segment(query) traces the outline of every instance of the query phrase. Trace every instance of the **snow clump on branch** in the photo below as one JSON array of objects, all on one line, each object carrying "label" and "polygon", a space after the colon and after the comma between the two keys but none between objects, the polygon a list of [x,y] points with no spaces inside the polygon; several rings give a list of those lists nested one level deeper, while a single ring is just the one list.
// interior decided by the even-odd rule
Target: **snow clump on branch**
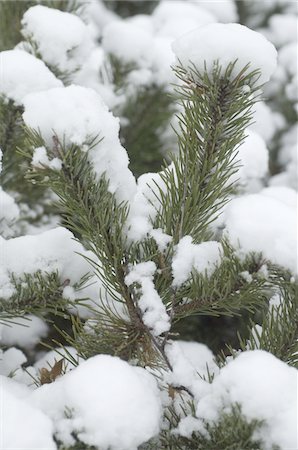
[{"label": "snow clump on branch", "polygon": [[38,59],[34,56],[22,50],[16,49],[0,52],[1,82],[0,85],[0,94],[4,95],[5,98],[13,100],[17,104],[22,104],[23,99],[27,94],[57,87],[62,87],[62,82],[56,78],[54,74],[48,69],[44,62]]},{"label": "snow clump on branch", "polygon": [[136,290],[140,295],[138,305],[143,313],[143,317],[142,318],[144,323],[151,331],[153,335],[158,336],[170,329],[170,318],[167,313],[164,305],[154,285],[153,278],[154,274],[156,271],[156,265],[151,261],[140,263],[133,267],[125,279],[125,283],[129,286],[136,282],[141,287]]},{"label": "snow clump on branch", "polygon": [[36,5],[28,9],[25,13],[22,20],[22,33],[24,37],[33,41],[37,47],[37,49],[46,63],[63,71],[69,71],[74,70],[81,65],[88,56],[93,47],[93,45],[89,29],[81,19],[75,15],[55,9],[40,5]]},{"label": "snow clump on branch", "polygon": [[275,47],[262,35],[247,28],[239,24],[220,24],[216,23],[201,27],[187,33],[174,41],[172,48],[177,58],[177,63],[181,63],[186,68],[193,64],[199,72],[203,72],[206,66],[207,72],[211,73],[214,66],[214,62],[218,62],[224,72],[231,62],[237,61],[232,71],[233,76],[237,76],[242,69],[249,63],[249,71],[260,70],[259,84],[263,84],[269,80],[276,67],[277,61],[277,53]]},{"label": "snow clump on branch", "polygon": [[222,253],[222,245],[215,241],[210,241],[197,244],[193,244],[191,236],[184,236],[179,242],[176,248],[176,252],[172,262],[173,282],[173,286],[178,287],[182,285],[190,277],[192,270],[194,270],[200,273],[204,273],[208,276],[212,275],[212,274],[216,268],[216,266],[220,264]]},{"label": "snow clump on branch", "polygon": [[[109,448],[125,450],[132,450],[158,433],[161,416],[161,406],[160,395],[154,377],[140,367],[133,367],[118,358],[107,355],[98,355],[83,362],[76,368],[57,380],[55,383],[44,385],[33,392],[30,399],[33,405],[39,408],[52,419],[59,439],[66,445],[72,445],[76,442],[72,436],[74,433],[84,444],[93,445],[104,450]],[[66,406],[71,412],[71,417],[65,417],[65,410]]]},{"label": "snow clump on branch", "polygon": [[126,151],[122,146],[119,139],[119,119],[115,118],[97,93],[91,89],[72,85],[65,88],[50,89],[46,91],[27,95],[24,101],[25,110],[23,117],[25,124],[32,129],[39,130],[46,144],[50,149],[53,145],[53,137],[55,132],[60,142],[68,146],[74,144],[83,148],[93,139],[96,139],[96,143],[88,152],[88,156],[99,179],[105,173],[108,180],[110,192],[115,193],[118,201],[129,200],[135,192],[135,180],[131,172],[128,168],[129,159]]}]

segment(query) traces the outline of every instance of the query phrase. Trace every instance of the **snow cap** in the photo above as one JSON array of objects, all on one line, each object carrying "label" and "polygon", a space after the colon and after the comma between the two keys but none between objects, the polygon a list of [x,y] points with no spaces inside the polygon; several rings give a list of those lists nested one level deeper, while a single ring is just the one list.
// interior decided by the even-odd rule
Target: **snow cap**
[{"label": "snow cap", "polygon": [[208,71],[211,72],[215,61],[218,61],[224,71],[231,62],[237,61],[233,70],[234,77],[249,63],[251,72],[258,69],[261,71],[259,82],[261,85],[269,80],[276,67],[277,61],[277,52],[275,48],[263,35],[237,23],[225,24],[213,23],[202,27],[197,28],[187,33],[174,41],[172,47],[177,59],[186,67],[193,63],[198,70],[203,72],[205,63]]}]

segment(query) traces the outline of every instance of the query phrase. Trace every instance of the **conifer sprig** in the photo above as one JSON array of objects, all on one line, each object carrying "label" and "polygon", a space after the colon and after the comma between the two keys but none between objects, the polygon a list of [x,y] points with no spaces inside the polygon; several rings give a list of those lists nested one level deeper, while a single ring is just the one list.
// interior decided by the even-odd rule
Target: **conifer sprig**
[{"label": "conifer sprig", "polygon": [[177,88],[178,96],[183,107],[183,113],[179,116],[180,128],[177,132],[179,147],[179,155],[173,158],[172,166],[163,170],[161,177],[167,187],[164,191],[160,189],[160,201],[161,205],[154,224],[156,228],[162,228],[166,233],[171,235],[175,244],[179,242],[182,236],[191,235],[196,244],[210,238],[209,226],[211,222],[215,220],[221,208],[227,201],[234,189],[234,184],[229,181],[231,175],[238,171],[237,149],[245,137],[244,129],[252,122],[252,108],[256,101],[260,92],[260,87],[257,83],[258,72],[249,70],[249,65],[242,69],[236,77],[231,78],[234,67],[236,62],[229,64],[224,72],[218,63],[214,63],[212,74],[198,72],[195,67],[186,68],[182,67],[173,68],[182,82]]}]

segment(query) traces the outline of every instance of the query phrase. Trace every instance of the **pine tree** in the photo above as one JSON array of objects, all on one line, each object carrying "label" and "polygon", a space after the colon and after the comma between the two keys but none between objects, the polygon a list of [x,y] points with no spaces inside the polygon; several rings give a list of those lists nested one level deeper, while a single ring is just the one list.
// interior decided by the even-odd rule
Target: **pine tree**
[{"label": "pine tree", "polygon": [[[298,365],[297,285],[290,262],[239,246],[230,234],[221,230],[220,218],[230,202],[240,198],[245,188],[237,178],[242,162],[239,155],[254,117],[254,107],[262,98],[262,91],[274,68],[275,49],[262,36],[236,25],[210,25],[203,29],[212,43],[217,35],[229,42],[230,36],[239,36],[236,58],[227,43],[225,58],[211,46],[210,55],[187,51],[202,40],[200,29],[174,44],[176,61],[172,68],[176,82],[172,91],[165,81],[158,82],[153,64],[147,69],[113,51],[106,32],[103,36],[103,61],[97,73],[96,91],[84,86],[84,66],[94,45],[84,21],[90,20],[86,4],[63,2],[37,2],[2,2],[1,47],[4,75],[0,89],[0,146],[3,153],[0,194],[8,206],[1,223],[2,248],[9,256],[1,261],[0,284],[0,318],[3,334],[1,373],[23,384],[34,383],[33,406],[44,412],[52,425],[46,442],[59,450],[113,448],[168,449],[281,449],[281,438],[269,436],[272,423],[248,408],[240,393],[225,397],[225,373],[234,381],[240,367],[257,371],[272,367],[292,380]],[[86,370],[92,380],[110,368],[109,364],[140,385],[138,393],[147,393],[162,427],[139,425],[127,436],[114,431],[106,438],[96,432],[104,416],[114,416],[117,430],[117,411],[109,411],[94,422],[86,399],[73,401],[68,386]],[[52,20],[59,27],[64,22],[76,26],[76,33],[67,35],[73,43],[49,50],[34,27],[34,18]],[[19,51],[32,63],[40,89],[35,89],[24,67],[22,91],[16,91],[8,76],[16,70]],[[216,358],[203,356],[205,350],[197,343],[194,351],[180,339],[200,340],[207,335],[205,342],[217,353]],[[46,365],[33,367],[42,346],[55,350],[55,357]],[[138,13],[140,5],[113,2],[109,6],[125,16]],[[264,65],[250,51],[249,39],[266,53]],[[22,330],[32,320],[33,345],[28,338],[21,342]],[[121,117],[120,140],[118,123],[98,94],[111,100],[113,113]],[[195,350],[206,362],[199,369],[189,363]],[[133,81],[147,71],[153,73],[149,81],[133,87]],[[52,406],[51,397],[58,399],[64,390],[70,403]],[[170,153],[173,136],[166,137],[176,112],[175,144]],[[99,392],[110,391],[108,374]],[[204,403],[214,408],[210,416],[202,410]],[[7,34],[7,24],[15,20],[18,24]],[[209,325],[218,323],[216,334]],[[21,39],[17,49],[9,51]],[[86,37],[79,41],[79,32]]]}]

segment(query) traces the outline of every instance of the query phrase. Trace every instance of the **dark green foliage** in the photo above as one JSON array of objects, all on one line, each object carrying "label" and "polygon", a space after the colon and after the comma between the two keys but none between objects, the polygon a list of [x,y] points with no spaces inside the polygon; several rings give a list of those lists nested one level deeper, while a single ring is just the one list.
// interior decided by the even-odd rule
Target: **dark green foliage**
[{"label": "dark green foliage", "polygon": [[164,141],[163,134],[169,125],[175,111],[174,98],[169,93],[166,86],[159,86],[155,84],[151,84],[143,86],[134,87],[133,91],[128,81],[128,77],[131,72],[137,68],[136,63],[125,63],[110,53],[109,58],[109,67],[111,74],[111,80],[115,86],[117,92],[126,96],[126,101],[114,110],[116,116],[121,117],[122,121],[120,132],[120,139],[127,151],[130,159],[130,168],[136,177],[144,173],[151,172],[156,172],[161,170],[165,157],[170,150]]},{"label": "dark green foliage", "polygon": [[23,111],[22,107],[15,105],[13,101],[7,101],[0,97],[0,145],[3,155],[2,163],[3,169],[0,175],[1,179],[1,185],[4,189],[6,188],[11,189],[15,178],[17,175],[17,186],[19,186],[20,177],[24,176],[26,170],[19,170],[20,165],[24,162],[17,153],[17,147],[22,145],[24,137],[22,125],[23,125],[22,116]]},{"label": "dark green foliage", "polygon": [[126,63],[114,55],[109,53],[108,60],[101,73],[100,73],[103,83],[106,76],[113,83],[117,92],[126,87],[127,81],[127,77],[131,71],[136,69],[137,67],[135,62]]},{"label": "dark green foliage", "polygon": [[21,41],[22,37],[20,32],[21,26],[21,20],[26,10],[33,5],[37,4],[37,2],[33,0],[26,1],[22,0],[5,0],[0,2],[0,31],[1,29],[0,38],[0,51],[5,50],[11,49]]},{"label": "dark green foliage", "polygon": [[41,272],[37,272],[32,275],[30,274],[26,274],[21,278],[17,278],[11,274],[11,281],[15,291],[15,292],[8,300],[0,299],[0,322],[8,322],[13,318],[22,316],[26,314],[30,314],[43,315],[48,312],[58,315],[67,316],[67,310],[68,302],[62,298],[63,285],[61,285],[57,273],[42,274]]},{"label": "dark green foliage", "polygon": [[15,103],[11,100],[8,101],[0,96],[0,147],[3,153],[2,164],[2,170],[0,174],[0,184],[4,190],[16,192],[18,203],[24,203],[33,208],[37,205],[44,207],[43,213],[39,213],[39,216],[35,220],[41,219],[41,214],[54,212],[49,201],[49,195],[43,187],[37,186],[27,182],[25,178],[29,165],[29,161],[25,160],[19,152],[22,148],[24,144],[25,135],[24,130],[24,124],[22,118],[23,108]]},{"label": "dark green foliage", "polygon": [[[195,275],[200,286],[196,288],[201,294],[197,302],[192,305],[195,314],[185,317],[174,325],[174,331],[179,333],[181,339],[203,342],[217,354],[229,344],[232,348],[238,344],[238,332],[247,337],[247,322],[263,312],[272,291],[270,284],[258,271],[265,262],[261,256],[252,254],[242,261],[235,257],[232,248],[226,247],[226,253],[225,260],[210,278],[206,279],[201,275]],[[248,283],[240,274],[247,271],[252,275],[252,282]],[[218,311],[220,304],[227,308],[226,313]],[[208,313],[204,312],[204,308],[208,307],[208,302],[210,306]],[[228,313],[229,308],[233,309],[233,303],[235,308]],[[182,298],[184,293],[180,292]]]},{"label": "dark green foliage", "polygon": [[74,12],[78,9],[80,3],[76,0],[2,0],[0,3],[0,51],[11,49],[22,40],[21,29],[21,20],[24,14],[30,7],[38,4],[59,9],[63,11]]},{"label": "dark green foliage", "polygon": [[239,17],[239,23],[246,25],[255,29],[266,27],[271,16],[275,14],[284,14],[287,7],[287,2],[272,2],[270,7],[263,8],[258,0],[236,0],[236,5]]},{"label": "dark green foliage", "polygon": [[104,0],[105,6],[113,11],[123,17],[127,17],[139,14],[150,14],[158,4],[160,0]]},{"label": "dark green foliage", "polygon": [[173,114],[173,100],[164,88],[150,84],[150,86],[139,89],[136,94],[129,98],[121,111],[121,115],[127,123],[121,126],[120,138],[129,155],[130,161],[130,168],[136,177],[147,172],[156,172],[161,170],[165,155],[171,150],[166,147],[162,138],[162,134],[168,125]]},{"label": "dark green foliage", "polygon": [[76,439],[76,443],[70,446],[66,446],[62,444],[60,443],[62,442],[56,441],[56,442],[58,446],[58,450],[100,450],[98,447],[90,446],[84,443],[77,438],[77,436],[73,436],[74,439]]}]

